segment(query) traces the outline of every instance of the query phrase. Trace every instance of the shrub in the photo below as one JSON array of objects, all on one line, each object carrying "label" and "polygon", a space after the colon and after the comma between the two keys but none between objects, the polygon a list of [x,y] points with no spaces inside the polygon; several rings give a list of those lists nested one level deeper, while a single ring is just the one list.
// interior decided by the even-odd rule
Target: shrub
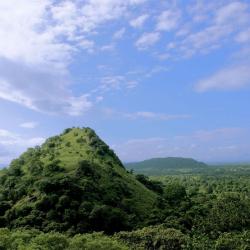
[{"label": "shrub", "polygon": [[44,250],[60,250],[67,249],[67,248],[69,245],[67,238],[67,237],[62,234],[58,233],[54,233],[50,232],[51,233],[43,233],[32,239],[29,245],[29,249]]},{"label": "shrub", "polygon": [[74,236],[70,241],[69,250],[97,250],[95,249],[102,250],[128,250],[129,248],[123,244],[112,238],[104,235],[101,233],[92,233],[94,234],[78,235]]},{"label": "shrub", "polygon": [[241,250],[250,249],[250,230],[249,232],[241,233],[235,234],[237,233],[225,233],[223,234],[217,239],[215,249],[218,250]]},{"label": "shrub", "polygon": [[169,228],[165,228],[161,225],[152,227],[154,226],[144,228],[140,230],[129,232],[121,232],[115,235],[117,238],[125,242],[134,249],[142,249],[149,250],[153,249],[158,250],[156,249],[167,250],[180,250],[184,248],[187,243],[187,237],[182,233],[178,230],[173,229]]}]

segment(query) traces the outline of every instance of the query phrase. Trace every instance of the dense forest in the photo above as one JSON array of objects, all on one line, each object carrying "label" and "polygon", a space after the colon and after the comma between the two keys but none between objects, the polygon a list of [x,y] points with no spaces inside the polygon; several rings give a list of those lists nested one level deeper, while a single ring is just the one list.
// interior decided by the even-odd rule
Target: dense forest
[{"label": "dense forest", "polygon": [[250,249],[250,165],[209,166],[200,163],[193,168],[189,166],[187,172],[184,165],[167,173],[152,172],[154,165],[150,167],[150,177],[125,168],[113,151],[89,128],[74,128],[65,130],[61,135],[50,138],[41,146],[30,149],[12,162],[8,168],[0,171],[0,249],[41,249],[45,250],[78,249],[153,249],[193,249],[208,250],[219,249],[223,250],[230,249],[243,250]]}]

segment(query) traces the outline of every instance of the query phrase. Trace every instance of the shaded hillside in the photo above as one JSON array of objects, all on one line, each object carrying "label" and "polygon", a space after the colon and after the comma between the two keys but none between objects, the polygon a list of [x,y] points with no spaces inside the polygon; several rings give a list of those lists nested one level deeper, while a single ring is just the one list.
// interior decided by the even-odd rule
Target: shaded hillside
[{"label": "shaded hillside", "polygon": [[110,233],[124,229],[129,229],[142,224],[148,216],[154,205],[156,198],[156,194],[149,190],[142,184],[136,180],[134,176],[128,173],[114,152],[89,128],[75,128],[65,130],[63,134],[50,138],[40,147],[36,147],[28,150],[17,159],[13,161],[8,169],[3,170],[0,179],[0,228],[5,226],[10,228],[27,227],[37,228],[44,231],[52,231],[50,230],[77,232],[104,231]]},{"label": "shaded hillside", "polygon": [[155,158],[147,160],[140,162],[133,163],[129,163],[125,165],[127,169],[132,170],[133,170],[137,173],[148,175],[162,175],[170,173],[179,172],[190,172],[194,170],[202,170],[206,168],[207,166],[205,163],[197,161],[193,159],[189,158],[172,157],[168,157],[166,158]]}]

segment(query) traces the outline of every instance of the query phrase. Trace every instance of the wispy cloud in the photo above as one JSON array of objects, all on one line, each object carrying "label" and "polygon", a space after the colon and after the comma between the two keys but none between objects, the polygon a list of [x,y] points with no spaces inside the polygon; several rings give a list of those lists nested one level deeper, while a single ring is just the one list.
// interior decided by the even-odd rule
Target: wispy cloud
[{"label": "wispy cloud", "polygon": [[100,47],[100,51],[108,52],[116,50],[115,49],[115,44],[113,43],[109,43],[111,44],[107,44]]},{"label": "wispy cloud", "polygon": [[165,66],[165,67],[163,66],[158,66],[160,65],[156,66],[144,75],[149,78],[150,77],[154,76],[156,74],[162,73],[164,72],[168,72],[170,69],[169,68]]},{"label": "wispy cloud", "polygon": [[240,43],[249,43],[250,41],[250,28],[245,30],[244,30],[239,33],[236,37],[236,41]]},{"label": "wispy cloud", "polygon": [[156,32],[151,32],[153,33],[146,33],[142,34],[142,36],[137,40],[135,44],[137,48],[142,50],[145,49],[146,49],[152,46],[159,41],[160,37],[160,33]]},{"label": "wispy cloud", "polygon": [[250,86],[250,70],[249,72],[250,65],[248,64],[242,64],[244,65],[239,65],[228,67],[217,72],[213,75],[209,77],[198,82],[195,87],[196,91],[201,92],[205,92],[211,90],[230,90],[239,89],[243,87]]},{"label": "wispy cloud", "polygon": [[168,121],[172,120],[187,119],[191,118],[191,116],[189,115],[169,114],[157,113],[145,111],[140,111],[142,112],[130,113],[124,114],[124,116],[130,119],[144,119],[157,120]]},{"label": "wispy cloud", "polygon": [[249,4],[244,1],[222,1],[194,1],[190,4],[186,4],[186,8],[180,8],[177,3],[173,8],[171,7],[162,12],[157,18],[155,32],[160,32],[164,38],[163,32],[168,32],[170,33],[168,44],[175,45],[171,47],[167,46],[165,51],[158,51],[158,55],[167,55],[166,59],[189,58],[198,54],[207,54],[220,48],[224,45],[230,42],[247,43],[249,40],[249,31],[250,19]]},{"label": "wispy cloud", "polygon": [[101,86],[96,89],[95,91],[98,92],[105,92],[113,90],[121,90],[125,88],[126,89],[131,89],[137,86],[138,82],[135,80],[128,79],[126,76],[122,75],[109,75],[101,78],[100,81]]},{"label": "wispy cloud", "polygon": [[232,2],[217,8],[213,9],[214,16],[212,18],[211,24],[207,26],[202,30],[188,35],[182,43],[182,51],[188,55],[192,55],[196,53],[206,53],[212,50],[217,49],[223,45],[228,39],[232,40],[237,31],[244,30],[247,24],[249,24],[249,18],[248,7],[245,3],[239,2]]},{"label": "wispy cloud", "polygon": [[120,29],[114,33],[113,38],[113,39],[117,40],[121,39],[124,35],[126,31],[126,29],[124,28],[122,28]]},{"label": "wispy cloud", "polygon": [[23,147],[28,147],[40,144],[45,140],[44,138],[40,137],[25,138],[25,137],[4,129],[0,129],[0,144],[5,145],[12,145],[20,147],[25,146]]},{"label": "wispy cloud", "polygon": [[135,28],[141,28],[149,17],[149,15],[147,14],[143,14],[145,15],[138,16],[137,18],[133,19],[130,21],[130,25]]},{"label": "wispy cloud", "polygon": [[170,31],[176,28],[177,28],[181,15],[180,11],[176,10],[167,10],[163,12],[162,12],[158,18],[157,17],[157,21],[156,30],[161,31]]},{"label": "wispy cloud", "polygon": [[24,122],[26,123],[21,123],[19,126],[23,128],[29,129],[33,129],[37,127],[39,124],[36,122]]},{"label": "wispy cloud", "polygon": [[45,141],[45,138],[41,137],[32,137],[22,136],[20,135],[7,130],[1,129],[0,130],[0,163],[3,164],[8,164],[12,159],[16,157],[22,152],[29,147],[39,145]]},{"label": "wispy cloud", "polygon": [[115,109],[105,108],[107,109],[103,109],[104,114],[108,116],[109,117],[120,118],[134,120],[138,119],[142,120],[143,119],[148,120],[152,120],[169,121],[173,120],[190,119],[191,117],[191,115],[183,114],[169,114],[152,112],[146,111],[130,112],[122,112],[114,110]]}]

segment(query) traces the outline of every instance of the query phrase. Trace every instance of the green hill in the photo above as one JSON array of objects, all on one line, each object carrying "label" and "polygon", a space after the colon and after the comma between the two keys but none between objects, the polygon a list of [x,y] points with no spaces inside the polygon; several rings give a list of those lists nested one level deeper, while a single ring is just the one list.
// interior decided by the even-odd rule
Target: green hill
[{"label": "green hill", "polygon": [[148,175],[162,175],[170,173],[181,172],[188,172],[200,170],[204,170],[207,166],[205,163],[201,162],[195,160],[190,158],[172,157],[169,157],[165,158],[155,158],[139,162],[133,163],[129,163],[125,164],[126,168],[130,170],[132,169],[133,170],[137,173]]},{"label": "green hill", "polygon": [[110,233],[121,230],[129,229],[139,225],[143,225],[143,221],[147,218],[154,205],[157,195],[135,179],[124,167],[113,151],[89,128],[75,128],[66,130],[61,135],[50,138],[40,147],[31,148],[10,164],[9,168],[2,170],[0,181],[0,227],[19,228],[19,227],[36,228],[45,231],[59,231],[80,232],[103,231]]}]

